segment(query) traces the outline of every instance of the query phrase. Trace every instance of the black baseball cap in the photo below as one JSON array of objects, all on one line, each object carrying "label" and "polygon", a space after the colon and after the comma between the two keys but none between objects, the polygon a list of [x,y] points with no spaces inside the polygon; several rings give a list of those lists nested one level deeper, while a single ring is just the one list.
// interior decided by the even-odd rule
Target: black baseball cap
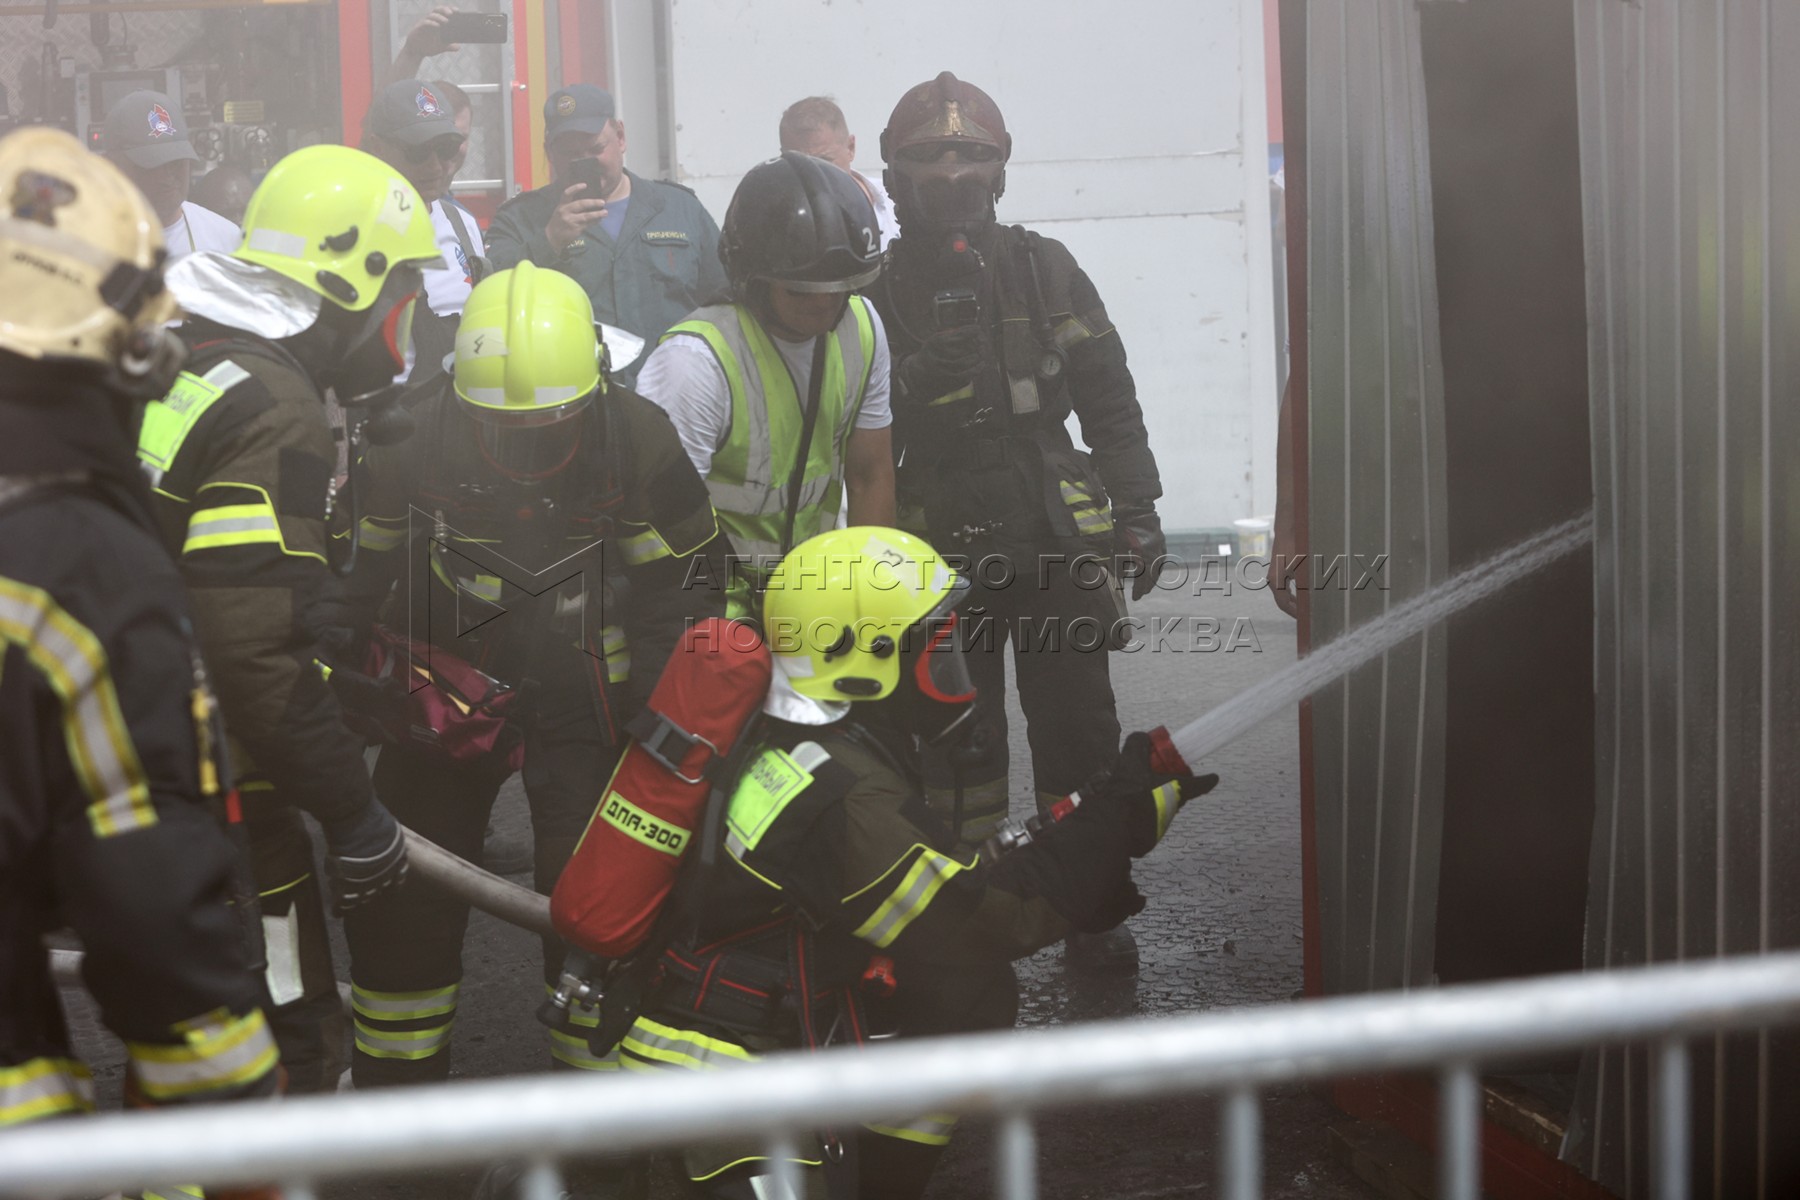
[{"label": "black baseball cap", "polygon": [[107,114],[104,125],[104,150],[109,156],[122,157],[141,169],[152,169],[180,160],[200,161],[190,142],[188,128],[179,106],[164,94],[141,89],[123,96]]},{"label": "black baseball cap", "polygon": [[422,146],[447,135],[460,137],[448,98],[426,81],[407,79],[389,84],[378,92],[371,104],[364,122],[365,131],[402,146]]},{"label": "black baseball cap", "polygon": [[553,92],[546,102],[544,110],[546,141],[568,132],[595,134],[601,133],[616,116],[616,106],[612,94],[602,88],[588,84],[572,84]]}]

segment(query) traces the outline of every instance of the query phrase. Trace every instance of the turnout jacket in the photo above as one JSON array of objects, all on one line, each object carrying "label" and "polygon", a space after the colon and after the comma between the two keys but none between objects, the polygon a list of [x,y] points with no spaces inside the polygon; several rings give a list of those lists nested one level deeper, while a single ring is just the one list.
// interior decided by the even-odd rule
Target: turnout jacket
[{"label": "turnout jacket", "polygon": [[[1016,226],[993,226],[972,240],[982,266],[976,275],[950,275],[951,268],[903,238],[889,250],[888,267],[870,292],[888,333],[894,364],[895,451],[904,457],[896,479],[903,522],[949,552],[968,539],[962,527],[984,530],[1002,547],[1032,551],[1053,540],[1072,552],[1111,553],[1112,509],[1149,509],[1163,491],[1124,348],[1093,283],[1062,243]],[[934,331],[933,298],[940,290],[963,287],[975,290],[989,346],[972,384],[943,395],[912,395],[903,387],[903,364]],[[1088,451],[1077,450],[1065,426],[1073,412]],[[1045,373],[1045,364],[1061,364],[1060,372]]]},{"label": "turnout jacket", "polygon": [[340,708],[313,661],[322,616],[342,599],[328,559],[327,515],[333,497],[336,450],[320,391],[302,366],[276,343],[199,319],[182,329],[192,357],[168,396],[147,406],[138,456],[154,492],[156,523],[189,591],[198,635],[221,702],[240,777],[253,773],[267,780],[280,798],[327,822],[353,816],[373,798],[359,742],[344,725]]},{"label": "turnout jacket", "polygon": [[926,804],[912,740],[879,723],[848,718],[823,728],[778,723],[774,733],[748,763],[727,807],[723,853],[701,928],[704,937],[719,938],[774,915],[796,915],[841,947],[858,972],[872,951],[891,955],[904,978],[907,963],[942,965],[1015,960],[1063,938],[1071,929],[1104,930],[1123,918],[1114,910],[1130,896],[1130,856],[1110,823],[1093,822],[1080,849],[1061,824],[1026,847],[991,861],[965,849],[959,855],[950,830]]},{"label": "turnout jacket", "polygon": [[[958,853],[950,831],[926,804],[911,740],[877,723],[848,718],[826,727],[780,723],[751,756],[729,799],[720,854],[707,882],[694,934],[675,950],[691,958],[787,921],[812,932],[815,989],[839,988],[860,978],[873,953],[893,958],[903,998],[910,970],[1010,962],[1066,936],[1070,930],[1109,929],[1140,906],[1130,879],[1130,856],[1118,822],[1070,819],[1025,847],[991,861],[970,850]],[[663,989],[660,1021],[666,1026],[698,1021],[715,1036],[740,1034],[737,1044],[804,1045],[798,1014],[775,993],[760,1017],[743,1008],[716,1009],[693,990],[673,985]],[[645,1040],[641,1021],[622,1044],[626,1066],[671,1064],[654,1037]]]},{"label": "turnout jacket", "polygon": [[507,684],[536,683],[565,703],[587,697],[615,743],[622,724],[644,703],[689,621],[724,612],[728,541],[721,532],[704,483],[687,458],[665,413],[636,393],[611,384],[576,417],[569,460],[555,473],[533,483],[514,480],[495,466],[481,442],[481,427],[447,385],[415,407],[416,432],[402,443],[371,448],[361,467],[363,497],[357,565],[350,584],[352,623],[360,631],[375,619],[397,580],[406,579],[385,617],[415,639],[444,647]]},{"label": "turnout jacket", "polygon": [[[896,987],[889,1002],[902,1009],[950,976],[1011,962],[1078,930],[1107,930],[1142,906],[1133,884],[1123,822],[1073,817],[1015,852],[993,860],[955,847],[951,831],[926,807],[913,740],[880,723],[850,717],[823,728],[775,722],[731,792],[715,865],[700,888],[698,919],[665,950],[641,1011],[620,1043],[620,1062],[626,1070],[701,1069],[750,1059],[770,1050],[861,1040],[864,1030],[858,983],[879,954],[891,960]],[[686,1155],[689,1177],[699,1180],[764,1156],[758,1146],[724,1143],[691,1149]],[[926,1145],[946,1143],[955,1118],[929,1114],[868,1128],[880,1134]]]},{"label": "turnout jacket", "polygon": [[[277,1053],[260,1009],[246,928],[226,901],[235,855],[206,800],[222,800],[216,728],[179,578],[147,526],[143,497],[130,501],[131,447],[107,397],[81,397],[71,387],[29,416],[0,394],[0,1127],[94,1107],[91,1076],[72,1051],[42,937],[66,925],[75,929],[86,952],[83,980],[129,1053],[128,1095],[135,1103],[170,1104],[273,1094],[278,1085]],[[108,462],[83,461],[53,427],[78,416],[89,426],[70,435],[89,444],[109,429],[114,442]]]}]

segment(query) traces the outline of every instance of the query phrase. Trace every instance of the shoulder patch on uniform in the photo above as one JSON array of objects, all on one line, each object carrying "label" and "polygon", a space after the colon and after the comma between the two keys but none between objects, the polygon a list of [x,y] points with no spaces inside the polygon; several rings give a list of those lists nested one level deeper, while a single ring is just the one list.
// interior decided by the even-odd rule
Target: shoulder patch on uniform
[{"label": "shoulder patch on uniform", "polygon": [[[267,388],[252,372],[229,359],[213,365],[202,376],[183,370],[167,395],[146,405],[139,436],[138,457],[153,486],[160,486],[164,475],[171,470],[183,446],[203,419],[213,417],[209,427],[218,435],[236,428],[270,408],[274,402]],[[229,394],[229,403],[218,403]]]},{"label": "shoulder patch on uniform", "polygon": [[789,804],[813,782],[815,770],[829,761],[829,756],[817,743],[803,742],[791,752],[771,747],[754,758],[739,780],[730,802],[727,814],[727,847],[734,856],[740,858],[757,847],[768,830]]}]

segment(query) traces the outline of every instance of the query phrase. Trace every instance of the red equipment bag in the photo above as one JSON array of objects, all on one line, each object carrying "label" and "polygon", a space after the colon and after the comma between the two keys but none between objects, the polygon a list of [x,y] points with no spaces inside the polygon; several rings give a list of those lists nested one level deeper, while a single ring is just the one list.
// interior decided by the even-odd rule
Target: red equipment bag
[{"label": "red equipment bag", "polygon": [[652,694],[647,709],[626,726],[632,738],[606,786],[587,829],[551,894],[551,915],[558,933],[574,947],[610,958],[622,957],[645,942],[674,884],[683,854],[697,832],[711,788],[711,775],[725,759],[767,695],[773,669],[769,651],[750,625],[716,616],[693,624],[682,636]]},{"label": "red equipment bag", "polygon": [[360,670],[324,667],[326,676],[341,703],[347,725],[370,741],[412,745],[458,763],[500,758],[515,772],[523,765],[523,738],[508,720],[519,693],[446,649],[412,640],[377,623],[372,630]]}]

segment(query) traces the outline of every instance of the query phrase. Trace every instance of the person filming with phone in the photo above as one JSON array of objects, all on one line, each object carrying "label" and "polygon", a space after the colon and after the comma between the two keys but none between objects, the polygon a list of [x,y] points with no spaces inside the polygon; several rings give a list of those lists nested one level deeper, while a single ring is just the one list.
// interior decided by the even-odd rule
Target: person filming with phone
[{"label": "person filming with phone", "polygon": [[[489,255],[497,271],[526,261],[563,272],[578,281],[591,299],[597,320],[622,328],[652,343],[687,314],[725,291],[726,280],[718,258],[719,229],[693,192],[676,184],[646,180],[625,168],[626,133],[611,94],[590,84],[572,84],[551,94],[545,106],[545,150],[555,177],[549,185],[514,197],[501,206],[488,230]],[[621,372],[622,382],[631,383],[635,370]]]}]

